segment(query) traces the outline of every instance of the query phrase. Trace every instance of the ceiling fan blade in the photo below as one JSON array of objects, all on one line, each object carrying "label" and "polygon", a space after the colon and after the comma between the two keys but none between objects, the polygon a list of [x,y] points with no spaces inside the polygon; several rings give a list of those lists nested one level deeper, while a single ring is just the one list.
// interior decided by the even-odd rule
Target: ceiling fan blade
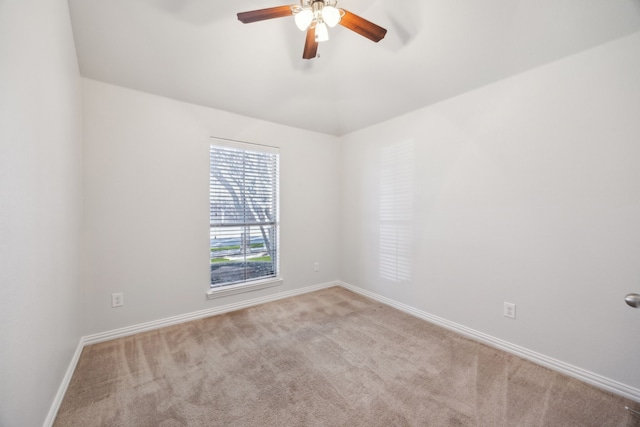
[{"label": "ceiling fan blade", "polygon": [[311,59],[316,57],[318,47],[318,43],[315,39],[315,27],[311,28],[311,26],[307,31],[303,55],[303,59]]},{"label": "ceiling fan blade", "polygon": [[343,9],[344,15],[339,23],[343,26],[375,42],[378,42],[384,38],[387,32],[387,30],[361,17]]},{"label": "ceiling fan blade", "polygon": [[294,15],[291,8],[291,6],[281,6],[257,10],[245,12],[237,13],[238,20],[244,23],[251,23],[259,21],[283,17]]}]

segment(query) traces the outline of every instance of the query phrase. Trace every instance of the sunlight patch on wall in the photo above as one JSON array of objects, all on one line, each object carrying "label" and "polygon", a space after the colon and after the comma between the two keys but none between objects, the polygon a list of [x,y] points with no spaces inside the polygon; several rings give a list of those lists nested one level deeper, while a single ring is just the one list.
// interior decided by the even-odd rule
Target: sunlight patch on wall
[{"label": "sunlight patch on wall", "polygon": [[414,144],[413,140],[403,142],[383,147],[382,146],[380,162],[379,254],[379,277],[396,282],[411,280],[412,228],[414,193],[413,185],[414,173]]}]

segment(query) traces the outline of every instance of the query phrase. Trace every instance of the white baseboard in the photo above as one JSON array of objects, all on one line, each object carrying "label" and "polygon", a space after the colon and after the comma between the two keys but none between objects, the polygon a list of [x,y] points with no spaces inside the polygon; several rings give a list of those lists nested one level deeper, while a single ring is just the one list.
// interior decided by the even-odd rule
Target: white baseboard
[{"label": "white baseboard", "polygon": [[610,392],[640,403],[640,390],[583,369],[552,358],[436,316],[410,306],[341,281],[334,281],[283,292],[226,305],[113,330],[81,337],[77,348],[73,356],[66,373],[55,397],[43,426],[48,427],[52,426],[77,364],[84,346],[127,336],[156,329],[242,309],[335,286],[339,286],[377,301],[432,323],[504,351],[510,353]]},{"label": "white baseboard", "polygon": [[71,361],[55,396],[44,423],[42,427],[52,427],[63,399],[65,395],[78,362],[84,346],[83,338],[81,338],[72,357]]},{"label": "white baseboard", "polygon": [[242,309],[261,304],[303,294],[330,287],[340,285],[336,282],[327,282],[321,284],[309,286],[304,288],[281,292],[271,295],[256,298],[212,308],[148,322],[104,332],[90,335],[83,337],[84,345],[88,345],[132,335],[139,333],[157,329],[199,319]]},{"label": "white baseboard", "polygon": [[338,280],[337,284],[342,287],[432,323],[480,342],[523,358],[594,386],[640,403],[640,390],[597,374],[555,359],[472,329],[433,315],[418,309]]},{"label": "white baseboard", "polygon": [[181,323],[238,310],[261,304],[340,285],[338,282],[327,282],[321,284],[309,286],[304,288],[287,291],[222,306],[158,320],[81,337],[79,343],[56,395],[42,427],[51,427],[53,424],[76,367],[84,346],[106,341]]}]

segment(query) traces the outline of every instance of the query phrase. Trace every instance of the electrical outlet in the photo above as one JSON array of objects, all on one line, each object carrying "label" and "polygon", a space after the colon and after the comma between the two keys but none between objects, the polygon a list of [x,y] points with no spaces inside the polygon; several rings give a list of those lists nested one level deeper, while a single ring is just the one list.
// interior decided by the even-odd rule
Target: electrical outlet
[{"label": "electrical outlet", "polygon": [[504,302],[504,316],[507,317],[514,319],[516,318],[516,304],[514,303]]},{"label": "electrical outlet", "polygon": [[317,272],[320,270],[320,263],[316,261],[314,264],[314,271]]},{"label": "electrical outlet", "polygon": [[123,298],[123,293],[114,293],[111,295],[112,301],[112,306],[113,308],[123,306],[124,303]]}]

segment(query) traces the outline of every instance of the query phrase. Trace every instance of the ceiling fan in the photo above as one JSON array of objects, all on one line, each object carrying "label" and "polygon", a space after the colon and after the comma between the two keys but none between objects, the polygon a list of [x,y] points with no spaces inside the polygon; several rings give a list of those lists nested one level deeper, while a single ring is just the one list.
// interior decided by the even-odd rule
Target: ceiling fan
[{"label": "ceiling fan", "polygon": [[237,18],[245,24],[265,20],[290,16],[294,16],[297,27],[302,31],[306,31],[306,37],[303,54],[303,59],[311,59],[317,57],[318,43],[329,39],[328,27],[334,27],[339,24],[375,42],[381,41],[386,34],[387,30],[346,10],[336,7],[338,0],[300,0],[300,5],[288,5],[238,13]]}]

